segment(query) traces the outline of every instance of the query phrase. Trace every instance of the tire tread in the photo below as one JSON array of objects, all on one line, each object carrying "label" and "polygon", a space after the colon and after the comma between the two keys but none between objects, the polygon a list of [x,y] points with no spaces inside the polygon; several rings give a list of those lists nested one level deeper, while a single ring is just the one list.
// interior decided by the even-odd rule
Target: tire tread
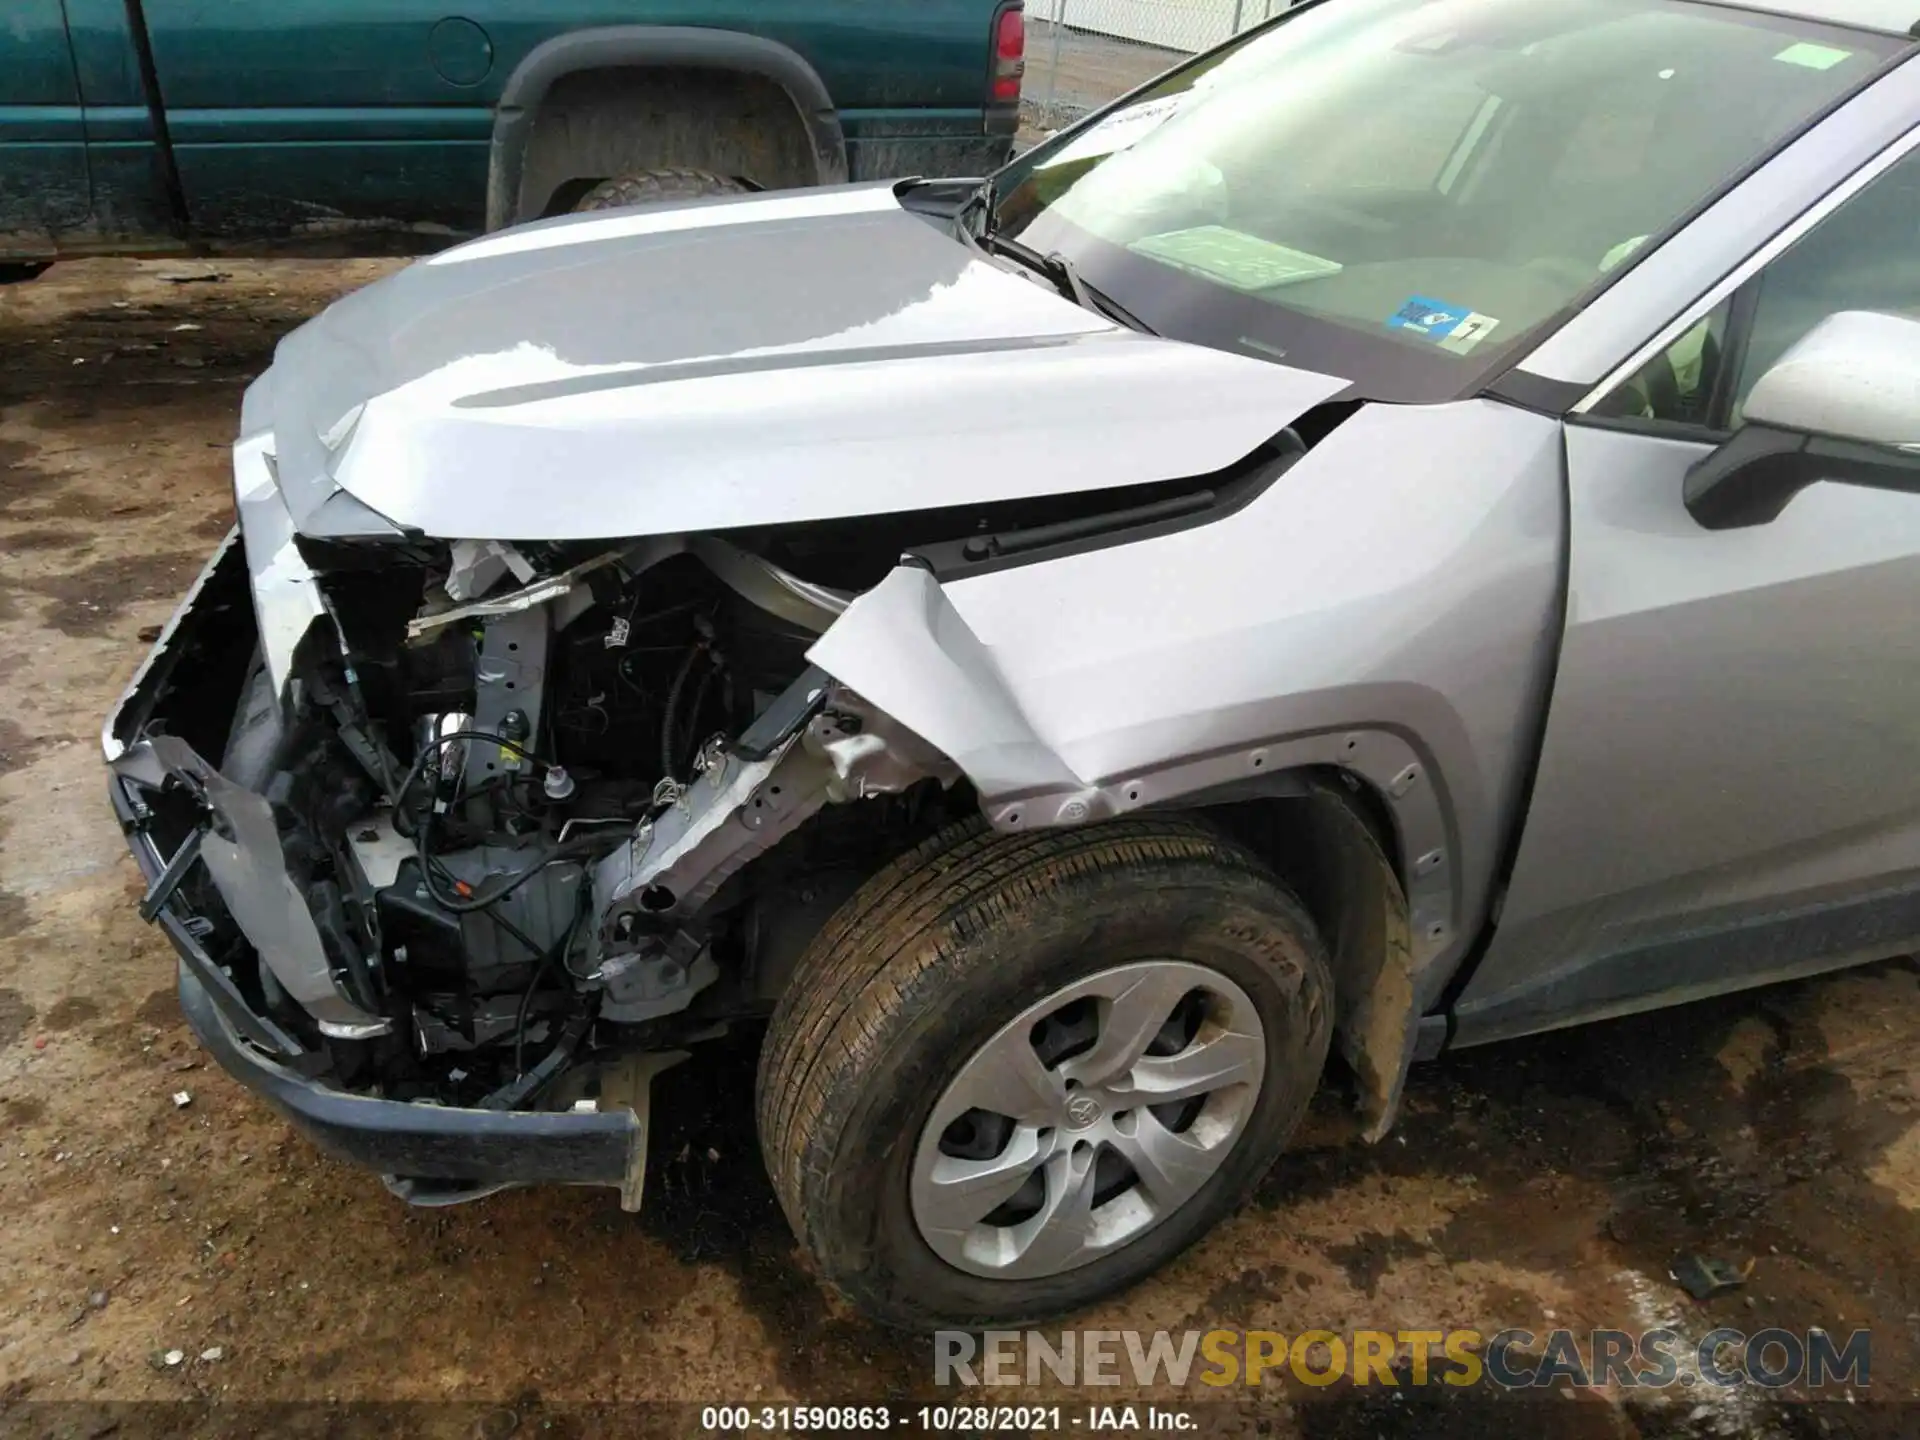
[{"label": "tire tread", "polygon": [[587,192],[573,207],[576,214],[638,205],[673,204],[719,195],[750,193],[749,188],[738,180],[687,167],[664,167],[622,175],[603,181]]},{"label": "tire tread", "polygon": [[1262,903],[1286,909],[1290,928],[1318,950],[1316,932],[1304,910],[1257,858],[1209,826],[1188,817],[1143,817],[1072,829],[1000,834],[976,817],[946,828],[877,872],[829,920],[802,954],[771,1022],[761,1053],[756,1117],[764,1161],[783,1210],[802,1245],[818,1256],[832,1240],[814,1223],[818,1200],[826,1195],[839,1144],[862,1087],[840,1081],[868,1071],[884,1042],[885,1020],[937,999],[941,971],[953,963],[953,951],[1046,905],[1052,893],[1096,872],[1132,874],[1140,884],[1167,883],[1168,867],[1199,863],[1220,875],[1259,885]]}]

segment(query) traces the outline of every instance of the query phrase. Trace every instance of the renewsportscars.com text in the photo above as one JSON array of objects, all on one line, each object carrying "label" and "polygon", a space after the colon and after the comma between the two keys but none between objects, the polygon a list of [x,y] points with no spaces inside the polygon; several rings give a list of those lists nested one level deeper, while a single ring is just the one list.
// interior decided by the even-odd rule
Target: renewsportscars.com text
[{"label": "renewsportscars.com text", "polygon": [[1491,1333],[1473,1329],[1306,1331],[1230,1330],[1190,1331],[934,1332],[934,1377],[937,1385],[1202,1386],[1216,1389],[1293,1381],[1310,1386],[1351,1385],[1535,1388],[1563,1385],[1581,1388],[1756,1385],[1769,1389],[1870,1384],[1871,1332],[1856,1329],[1842,1341],[1824,1331],[1715,1329],[1694,1343],[1672,1329],[1534,1332],[1512,1327]]}]

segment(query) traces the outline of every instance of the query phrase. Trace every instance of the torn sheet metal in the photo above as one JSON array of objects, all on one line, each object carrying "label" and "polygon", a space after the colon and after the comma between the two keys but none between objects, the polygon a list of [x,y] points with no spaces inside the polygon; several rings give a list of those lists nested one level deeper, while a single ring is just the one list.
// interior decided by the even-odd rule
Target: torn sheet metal
[{"label": "torn sheet metal", "polygon": [[171,775],[186,776],[204,794],[213,822],[199,853],[236,925],[252,943],[289,996],[314,1017],[323,1033],[343,1038],[364,1038],[389,1032],[390,1022],[351,1001],[335,978],[317,925],[306,901],[287,870],[272,809],[264,798],[230,782],[177,736],[157,735],[138,741],[114,762],[116,772],[156,789]]},{"label": "torn sheet metal", "polygon": [[983,645],[927,570],[904,564],[852,603],[841,619],[808,650],[809,661],[853,686],[867,701],[950,757],[972,780],[983,796],[1001,797],[1034,791],[1083,788],[1083,783],[1038,736]]},{"label": "torn sheet metal", "polygon": [[441,611],[424,614],[409,620],[407,627],[408,640],[416,640],[439,629],[471,619],[510,615],[526,611],[559,599],[571,593],[580,579],[593,571],[629,557],[629,551],[609,550],[554,575],[542,578],[520,588],[491,598],[475,600]]},{"label": "torn sheet metal", "polygon": [[457,603],[473,601],[484,595],[509,573],[523,587],[534,579],[535,569],[517,547],[507,542],[494,540],[483,541],[460,539],[452,542],[450,549],[450,570],[443,587],[447,595]]},{"label": "torn sheet metal", "polygon": [[848,594],[798,578],[760,556],[713,537],[697,537],[688,541],[688,549],[736,593],[769,613],[817,634],[824,632],[844,613],[853,598]]},{"label": "torn sheet metal", "polygon": [[327,613],[314,573],[295,544],[295,527],[277,483],[267,437],[240,442],[234,449],[235,495],[246,552],[263,658],[276,694],[282,693],[291,674],[295,651],[313,624]]}]

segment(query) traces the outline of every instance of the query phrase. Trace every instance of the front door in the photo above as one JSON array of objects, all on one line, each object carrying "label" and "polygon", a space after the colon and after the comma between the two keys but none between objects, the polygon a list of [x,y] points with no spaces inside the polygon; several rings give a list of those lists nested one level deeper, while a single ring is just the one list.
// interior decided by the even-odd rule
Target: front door
[{"label": "front door", "polygon": [[514,35],[565,7],[514,0],[483,0],[463,6],[416,0],[144,0],[144,12],[186,206],[197,234],[218,240],[355,237],[377,232],[414,232],[438,240],[482,228],[495,98],[505,77],[493,34]]},{"label": "front door", "polygon": [[1857,178],[1846,199],[1566,429],[1571,544],[1566,627],[1536,782],[1493,941],[1456,1005],[1456,1043],[1483,1041],[1901,952],[1920,944],[1920,497],[1828,483],[1801,492],[1774,521],[1747,529],[1706,531],[1683,508],[1683,476],[1737,425],[1742,399],[1766,368],[1823,317],[1847,309],[1920,315],[1920,130]]}]

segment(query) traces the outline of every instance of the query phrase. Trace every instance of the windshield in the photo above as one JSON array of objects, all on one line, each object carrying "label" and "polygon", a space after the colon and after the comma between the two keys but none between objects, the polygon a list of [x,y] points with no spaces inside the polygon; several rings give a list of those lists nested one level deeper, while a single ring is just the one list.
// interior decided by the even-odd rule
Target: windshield
[{"label": "windshield", "polygon": [[1038,147],[997,176],[991,222],[998,234],[1071,261],[1082,277],[1160,333],[1276,358],[1350,379],[1364,398],[1428,402],[1469,393],[1537,327],[1574,306],[1635,254],[1896,52],[1900,40],[1684,0],[1338,0],[1309,7],[1183,68],[1107,115]]}]

